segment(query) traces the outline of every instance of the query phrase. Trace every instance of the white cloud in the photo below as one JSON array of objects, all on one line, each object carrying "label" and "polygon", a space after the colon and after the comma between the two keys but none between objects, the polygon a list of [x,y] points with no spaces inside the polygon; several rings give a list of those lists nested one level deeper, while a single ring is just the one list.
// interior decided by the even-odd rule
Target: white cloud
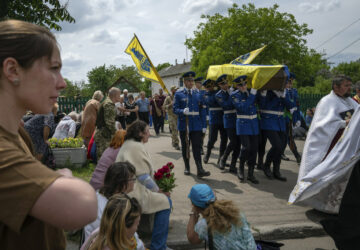
[{"label": "white cloud", "polygon": [[324,12],[328,12],[337,9],[341,7],[341,5],[339,0],[332,0],[329,2],[317,2],[313,3],[309,2],[304,2],[298,5],[301,12],[307,13]]},{"label": "white cloud", "polygon": [[106,30],[105,29],[93,35],[91,41],[97,43],[112,44],[116,43],[117,39]]},{"label": "white cloud", "polygon": [[181,10],[185,13],[189,13],[192,14],[196,13],[207,14],[222,13],[226,11],[233,3],[233,1],[229,0],[186,0],[183,5],[182,7],[183,9]]}]

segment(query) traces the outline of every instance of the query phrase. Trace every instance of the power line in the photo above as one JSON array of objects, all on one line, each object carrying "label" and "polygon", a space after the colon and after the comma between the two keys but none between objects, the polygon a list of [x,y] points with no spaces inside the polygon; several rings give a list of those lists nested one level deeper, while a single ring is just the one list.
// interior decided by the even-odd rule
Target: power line
[{"label": "power line", "polygon": [[354,44],[360,40],[360,37],[348,45],[347,46],[336,53],[329,57],[326,58],[328,59],[337,55]]},{"label": "power line", "polygon": [[341,33],[350,27],[354,24],[358,22],[359,20],[360,22],[360,18],[356,20],[352,23],[344,28],[328,39],[317,47],[316,48],[316,49],[320,48],[320,47],[328,42]]}]

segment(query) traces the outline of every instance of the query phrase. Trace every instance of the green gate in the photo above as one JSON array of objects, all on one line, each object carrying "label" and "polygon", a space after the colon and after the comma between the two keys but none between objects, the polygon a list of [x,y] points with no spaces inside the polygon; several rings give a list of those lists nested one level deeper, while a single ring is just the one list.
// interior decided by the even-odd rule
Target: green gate
[{"label": "green gate", "polygon": [[88,100],[92,98],[86,97],[59,97],[58,99],[59,111],[61,111],[67,114],[73,111],[80,113],[84,108]]}]

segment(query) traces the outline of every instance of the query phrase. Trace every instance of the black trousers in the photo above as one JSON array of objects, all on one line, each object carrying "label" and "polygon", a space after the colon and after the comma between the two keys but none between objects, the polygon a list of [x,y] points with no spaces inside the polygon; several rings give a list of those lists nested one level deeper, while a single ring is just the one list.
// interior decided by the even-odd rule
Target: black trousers
[{"label": "black trousers", "polygon": [[[189,147],[191,143],[191,146],[195,162],[197,162],[201,163],[201,149],[200,151],[201,145],[202,131],[190,131],[189,134]],[[186,131],[179,131],[180,133],[180,139],[181,143],[182,155],[185,162],[186,159]]]},{"label": "black trousers", "polygon": [[290,120],[290,122],[286,124],[286,130],[285,134],[286,138],[283,152],[282,153],[283,155],[285,150],[287,145],[288,145],[290,149],[296,158],[297,156],[298,158],[299,154],[293,137],[290,137],[290,126],[292,126],[292,122]]},{"label": "black trousers", "polygon": [[223,154],[225,150],[227,145],[228,139],[226,132],[222,124],[212,124],[210,125],[209,126],[209,136],[207,146],[207,150],[212,150],[216,141],[217,141],[218,135],[218,131],[220,134],[220,149],[219,151],[221,156]]},{"label": "black trousers", "polygon": [[229,143],[226,150],[228,150],[233,151],[232,155],[232,159],[238,159],[238,158],[240,154],[240,149],[241,145],[240,143],[240,139],[237,135],[236,132],[236,128],[227,128],[225,129],[229,140]]},{"label": "black trousers", "polygon": [[149,123],[149,112],[138,112],[139,116],[139,119],[147,123],[148,125]]},{"label": "black trousers", "polygon": [[274,165],[280,165],[281,161],[281,157],[286,139],[286,137],[285,132],[279,131],[267,130],[263,130],[263,134],[266,139],[270,141],[271,145],[271,147],[266,157],[266,162],[271,163],[272,161]]},{"label": "black trousers", "polygon": [[360,160],[355,165],[352,171],[349,181],[347,185],[340,205],[339,212],[338,216],[320,221],[324,229],[334,240],[336,245],[339,250],[349,250],[358,249],[360,238],[360,201],[359,197],[360,189]]},{"label": "black trousers", "polygon": [[258,165],[262,165],[265,153],[266,144],[267,140],[264,134],[264,130],[260,130],[260,132],[258,136]]},{"label": "black trousers", "polygon": [[239,135],[242,148],[241,151],[241,160],[243,160],[247,161],[249,166],[253,166],[256,164],[256,160],[258,148],[258,135]]},{"label": "black trousers", "polygon": [[155,113],[153,116],[154,129],[157,135],[159,134],[161,126],[161,122],[162,116],[157,116]]},{"label": "black trousers", "polygon": [[126,125],[125,116],[123,116],[117,115],[116,117],[116,121],[120,122],[121,125],[123,129],[126,129]]}]

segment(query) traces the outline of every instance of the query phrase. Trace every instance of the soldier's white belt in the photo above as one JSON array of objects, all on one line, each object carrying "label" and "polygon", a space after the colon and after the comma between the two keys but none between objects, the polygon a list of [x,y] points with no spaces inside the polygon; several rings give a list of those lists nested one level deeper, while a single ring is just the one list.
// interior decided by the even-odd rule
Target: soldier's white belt
[{"label": "soldier's white belt", "polygon": [[284,112],[280,111],[265,110],[260,110],[261,113],[271,114],[275,115],[279,115],[280,116],[284,114]]},{"label": "soldier's white belt", "polygon": [[220,107],[213,107],[208,109],[210,110],[208,111],[220,111],[224,110]]},{"label": "soldier's white belt", "polygon": [[256,113],[255,115],[237,115],[237,118],[240,119],[253,119],[257,118],[257,117]]},{"label": "soldier's white belt", "polygon": [[190,112],[189,111],[187,115],[199,115],[199,112],[193,111]]},{"label": "soldier's white belt", "polygon": [[224,114],[227,114],[236,113],[236,112],[235,108],[234,110],[228,110],[224,111]]}]

